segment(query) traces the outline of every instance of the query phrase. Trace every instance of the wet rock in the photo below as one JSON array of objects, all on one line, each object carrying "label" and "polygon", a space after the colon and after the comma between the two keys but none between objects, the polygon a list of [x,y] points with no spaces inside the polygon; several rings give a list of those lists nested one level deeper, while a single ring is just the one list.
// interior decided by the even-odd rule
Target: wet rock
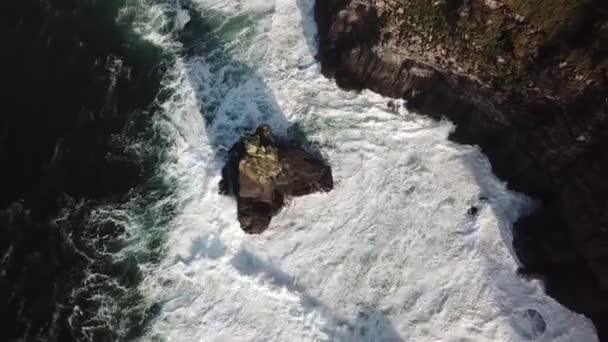
[{"label": "wet rock", "polygon": [[287,198],[306,195],[315,192],[327,192],[333,188],[333,181],[331,169],[327,163],[318,155],[294,144],[277,140],[274,136],[270,127],[263,124],[253,134],[247,135],[232,148],[229,154],[228,160],[222,172],[222,179],[220,185],[220,190],[223,194],[236,196],[237,200],[237,209],[239,222],[244,231],[251,234],[259,234],[267,229],[273,216],[281,210]]}]

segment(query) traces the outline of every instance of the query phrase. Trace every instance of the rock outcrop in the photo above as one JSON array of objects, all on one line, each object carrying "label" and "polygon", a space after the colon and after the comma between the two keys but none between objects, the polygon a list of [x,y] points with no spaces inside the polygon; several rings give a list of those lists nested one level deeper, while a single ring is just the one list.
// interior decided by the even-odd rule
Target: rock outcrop
[{"label": "rock outcrop", "polygon": [[547,292],[563,304],[590,317],[595,323],[601,338],[608,337],[608,176],[608,156],[601,147],[608,146],[608,2],[599,0],[581,1],[539,0],[464,0],[459,1],[385,0],[317,0],[315,13],[319,31],[319,54],[323,73],[344,88],[358,90],[367,88],[387,96],[406,99],[409,109],[435,118],[446,117],[458,125],[451,138],[459,143],[478,144],[491,161],[495,173],[515,189],[542,200],[542,209],[516,223],[514,245],[522,264],[521,273],[542,276],[546,281]]},{"label": "rock outcrop", "polygon": [[223,178],[220,184],[220,189],[224,194],[233,195],[237,198],[238,218],[242,228],[246,232],[252,234],[259,234],[267,229],[273,216],[278,213],[283,206],[287,198],[301,196],[319,191],[329,192],[333,187],[333,180],[330,167],[317,155],[288,143],[283,143],[276,140],[269,126],[263,125],[258,128],[254,134],[246,136],[231,149],[227,163],[222,172]]}]

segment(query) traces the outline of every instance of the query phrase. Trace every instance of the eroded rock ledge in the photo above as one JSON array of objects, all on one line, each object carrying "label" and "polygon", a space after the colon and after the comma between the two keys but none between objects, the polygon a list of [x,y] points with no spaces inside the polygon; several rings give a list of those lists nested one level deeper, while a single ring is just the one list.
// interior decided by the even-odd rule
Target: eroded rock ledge
[{"label": "eroded rock ledge", "polygon": [[279,140],[275,138],[270,127],[266,125],[261,125],[254,134],[248,135],[235,144],[230,151],[227,162],[222,172],[222,179],[220,185],[220,189],[223,194],[236,196],[237,202],[238,218],[243,231],[252,234],[259,234],[267,229],[273,216],[277,214],[283,206],[288,198],[306,195],[317,191],[326,192],[333,189],[333,180],[330,166],[317,154],[300,147],[293,143]]},{"label": "eroded rock ledge", "polygon": [[608,338],[608,176],[608,155],[603,149],[608,143],[608,1],[573,2],[567,5],[555,0],[532,1],[498,0],[437,1],[407,0],[317,0],[315,12],[319,33],[319,57],[324,75],[335,79],[340,87],[356,90],[367,88],[387,96],[406,99],[410,109],[435,118],[447,117],[458,126],[451,138],[459,143],[478,144],[490,160],[495,173],[512,188],[542,200],[542,209],[516,223],[514,244],[522,265],[522,274],[540,275],[545,278],[548,293],[566,306],[592,318],[602,339]]}]

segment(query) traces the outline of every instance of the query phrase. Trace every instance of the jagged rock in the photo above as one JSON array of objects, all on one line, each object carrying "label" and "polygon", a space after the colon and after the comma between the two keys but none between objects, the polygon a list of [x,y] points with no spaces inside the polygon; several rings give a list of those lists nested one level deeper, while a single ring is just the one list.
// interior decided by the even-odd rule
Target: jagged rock
[{"label": "jagged rock", "polygon": [[262,125],[254,133],[245,137],[231,149],[228,160],[222,172],[222,180],[220,184],[221,192],[228,195],[234,195],[237,199],[238,219],[243,230],[248,233],[259,234],[267,229],[273,216],[278,213],[283,206],[286,198],[304,195],[320,191],[327,192],[333,188],[333,180],[330,167],[321,157],[302,148],[276,140],[269,126]]}]

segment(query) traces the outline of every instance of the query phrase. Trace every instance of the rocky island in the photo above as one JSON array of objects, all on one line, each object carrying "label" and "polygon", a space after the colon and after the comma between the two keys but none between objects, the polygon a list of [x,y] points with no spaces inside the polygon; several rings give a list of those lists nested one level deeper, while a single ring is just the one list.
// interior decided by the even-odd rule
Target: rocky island
[{"label": "rocky island", "polygon": [[593,319],[601,340],[608,339],[608,170],[608,156],[603,149],[608,143],[608,2],[601,0],[436,0],[325,0],[316,2],[315,13],[319,37],[319,57],[324,75],[334,79],[343,88],[357,90],[370,89],[386,96],[405,99],[410,110],[436,118],[446,117],[458,125],[450,138],[460,143],[479,145],[491,161],[494,172],[514,190],[522,192],[540,200],[543,205],[530,216],[520,219],[514,227],[514,247],[522,264],[521,274],[543,277],[547,293],[564,305]]},{"label": "rocky island", "polygon": [[270,126],[263,125],[258,127],[254,134],[247,135],[231,148],[227,162],[222,171],[222,179],[220,185],[221,192],[227,195],[232,195],[237,198],[238,218],[242,228],[246,232],[252,234],[259,234],[267,229],[273,216],[277,214],[284,205],[286,200],[291,197],[301,196],[319,191],[327,192],[333,188],[333,180],[330,166],[321,157],[312,152],[288,142],[282,141],[274,137]]}]

